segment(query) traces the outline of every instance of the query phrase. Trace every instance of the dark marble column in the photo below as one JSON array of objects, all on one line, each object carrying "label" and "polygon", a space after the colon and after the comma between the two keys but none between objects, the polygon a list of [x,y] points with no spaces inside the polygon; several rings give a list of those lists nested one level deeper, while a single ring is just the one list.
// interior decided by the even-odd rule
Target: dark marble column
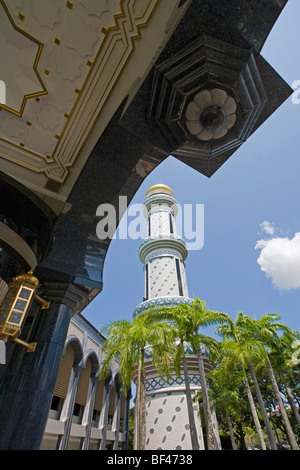
[{"label": "dark marble column", "polygon": [[[42,440],[58,371],[64,346],[69,324],[73,311],[77,309],[82,299],[84,291],[68,283],[53,282],[46,285],[45,296],[51,302],[49,310],[40,311],[40,320],[38,328],[32,341],[37,341],[37,346],[34,353],[23,353],[16,370],[14,360],[7,364],[7,369],[2,379],[5,384],[5,395],[2,400],[0,411],[0,450],[38,450]],[[14,344],[15,349],[23,347]],[[14,378],[7,382],[9,376]],[[2,385],[0,380],[0,390]]]}]

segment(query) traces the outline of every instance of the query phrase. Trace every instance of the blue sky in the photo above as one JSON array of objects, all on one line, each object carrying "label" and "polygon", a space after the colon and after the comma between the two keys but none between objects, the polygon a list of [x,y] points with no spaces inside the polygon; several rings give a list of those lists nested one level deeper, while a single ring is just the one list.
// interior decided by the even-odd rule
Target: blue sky
[{"label": "blue sky", "polygon": [[[154,184],[163,183],[171,187],[179,204],[204,205],[204,244],[202,249],[190,251],[185,264],[190,297],[197,297],[207,302],[207,308],[225,312],[235,319],[239,311],[257,319],[270,312],[279,312],[283,323],[295,330],[300,330],[300,234],[300,177],[300,104],[295,104],[291,96],[211,178],[207,178],[171,156],[149,175],[138,190],[131,204],[143,203],[146,190]],[[100,331],[111,321],[123,318],[130,320],[135,307],[143,300],[144,290],[143,267],[138,257],[138,250],[141,240],[121,240],[117,238],[111,242],[104,266],[103,290],[82,314]],[[300,88],[300,68],[297,47],[300,42],[300,0],[289,0],[271,33],[262,51],[262,55],[290,86],[298,79]],[[293,98],[300,98],[296,91]],[[267,221],[264,228],[261,224]]]}]

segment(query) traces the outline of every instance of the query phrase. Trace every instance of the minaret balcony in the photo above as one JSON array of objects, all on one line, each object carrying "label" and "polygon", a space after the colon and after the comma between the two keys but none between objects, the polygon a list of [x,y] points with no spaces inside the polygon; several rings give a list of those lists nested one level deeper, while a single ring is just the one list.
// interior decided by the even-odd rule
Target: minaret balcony
[{"label": "minaret balcony", "polygon": [[154,251],[166,249],[171,250],[178,252],[182,259],[185,260],[187,256],[188,252],[187,248],[186,243],[183,239],[177,236],[170,234],[162,234],[155,237],[150,237],[144,240],[141,244],[139,248],[139,256],[142,263],[145,264],[146,257],[152,252]]},{"label": "minaret balcony", "polygon": [[135,317],[145,313],[150,309],[157,307],[159,308],[164,307],[176,307],[182,304],[191,305],[193,301],[191,298],[182,296],[165,296],[161,297],[155,297],[147,300],[139,304],[136,308],[132,316]]}]

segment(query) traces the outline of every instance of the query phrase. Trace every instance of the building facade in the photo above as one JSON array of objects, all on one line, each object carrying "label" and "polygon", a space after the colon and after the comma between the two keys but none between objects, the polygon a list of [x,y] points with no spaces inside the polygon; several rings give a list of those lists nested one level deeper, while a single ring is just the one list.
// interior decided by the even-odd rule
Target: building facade
[{"label": "building facade", "polygon": [[118,360],[115,360],[111,374],[106,380],[99,380],[99,369],[102,358],[102,353],[101,349],[105,339],[82,315],[77,315],[71,320],[60,366],[55,386],[46,426],[40,450],[84,450],[127,449],[129,406],[131,396],[130,389],[126,397],[121,392],[118,385]]},{"label": "building facade", "polygon": [[[139,257],[144,266],[145,284],[144,301],[135,309],[134,316],[143,314],[151,307],[175,307],[180,304],[189,304],[193,301],[189,297],[184,263],[188,253],[185,241],[178,236],[176,226],[176,216],[178,212],[178,206],[172,190],[166,185],[159,184],[152,187],[147,191],[144,206],[144,212],[148,225],[148,236],[141,245],[139,249]],[[188,450],[192,449],[188,411],[186,399],[186,389],[183,370],[179,378],[175,373],[167,382],[163,377],[159,377],[150,357],[145,361],[146,381],[146,449]],[[187,358],[188,374],[191,391],[193,398],[201,387],[198,360],[186,344],[185,350]],[[204,450],[205,446],[198,404],[196,400],[193,406],[199,449]],[[203,360],[205,371],[212,370],[213,366],[208,359],[208,351],[202,347]],[[214,428],[217,447],[221,448],[216,421],[214,416]]]}]

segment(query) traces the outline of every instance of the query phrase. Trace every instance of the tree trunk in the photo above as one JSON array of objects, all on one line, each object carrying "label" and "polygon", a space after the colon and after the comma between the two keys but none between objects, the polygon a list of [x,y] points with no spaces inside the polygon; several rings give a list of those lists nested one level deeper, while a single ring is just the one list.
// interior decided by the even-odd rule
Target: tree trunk
[{"label": "tree trunk", "polygon": [[249,367],[252,379],[255,387],[256,393],[259,403],[263,416],[264,421],[266,428],[267,433],[271,449],[272,450],[277,450],[276,440],[275,439],[268,416],[264,403],[262,396],[256,376],[254,368],[252,364],[249,364]]},{"label": "tree trunk", "polygon": [[197,353],[198,357],[198,361],[200,376],[200,380],[202,392],[202,397],[204,412],[205,423],[206,427],[207,439],[207,450],[216,450],[215,439],[213,428],[211,411],[208,396],[206,382],[204,367],[202,354],[201,352],[201,348],[198,348]]},{"label": "tree trunk", "polygon": [[245,450],[247,449],[245,441],[245,437],[242,422],[240,421],[238,421],[237,425],[239,430],[240,440],[240,450]]},{"label": "tree trunk", "polygon": [[292,450],[299,450],[299,448],[294,434],[287,415],[282,399],[280,393],[276,380],[273,369],[271,363],[269,359],[267,359],[267,365],[272,384],[275,392],[276,397],[280,410],[286,431],[288,439],[290,443]]},{"label": "tree trunk", "polygon": [[144,349],[141,349],[141,356],[139,359],[139,367],[138,365],[139,373],[138,382],[139,386],[138,397],[139,397],[138,404],[138,421],[137,425],[138,429],[138,450],[145,450],[146,424],[146,398],[145,381],[144,358]]},{"label": "tree trunk", "polygon": [[145,371],[143,367],[141,370],[141,387],[140,398],[141,418],[141,423],[140,428],[141,426],[140,437],[140,450],[145,450],[146,432],[146,399],[145,378]]},{"label": "tree trunk", "polygon": [[142,356],[139,360],[138,365],[137,384],[137,388],[135,410],[136,415],[135,426],[135,434],[136,436],[134,440],[135,442],[134,450],[145,450],[146,432],[146,383],[145,378],[146,376],[144,368],[143,351]]},{"label": "tree trunk", "polygon": [[192,398],[191,393],[189,380],[188,373],[188,369],[187,365],[186,356],[183,356],[182,360],[183,366],[185,383],[186,391],[187,406],[188,412],[189,422],[190,428],[190,432],[192,447],[193,450],[199,450],[199,446],[196,428],[194,415]]},{"label": "tree trunk", "polygon": [[249,383],[246,377],[245,376],[244,381],[246,387],[247,395],[249,402],[251,410],[258,436],[261,447],[262,450],[266,450],[266,446],[263,438],[263,434],[255,406],[252,394]]},{"label": "tree trunk", "polygon": [[300,426],[300,415],[298,411],[297,407],[294,401],[293,396],[290,389],[286,383],[282,371],[280,371],[280,376],[281,380],[284,385],[289,403],[297,421],[299,428]]},{"label": "tree trunk", "polygon": [[231,445],[232,443],[232,449],[234,450],[238,450],[236,445],[233,430],[231,420],[229,416],[227,416],[227,423],[230,435]]},{"label": "tree trunk", "polygon": [[136,402],[135,407],[136,418],[135,421],[135,450],[140,450],[141,438],[141,404],[140,406],[141,400],[141,358],[140,358],[138,363],[137,384]]}]

